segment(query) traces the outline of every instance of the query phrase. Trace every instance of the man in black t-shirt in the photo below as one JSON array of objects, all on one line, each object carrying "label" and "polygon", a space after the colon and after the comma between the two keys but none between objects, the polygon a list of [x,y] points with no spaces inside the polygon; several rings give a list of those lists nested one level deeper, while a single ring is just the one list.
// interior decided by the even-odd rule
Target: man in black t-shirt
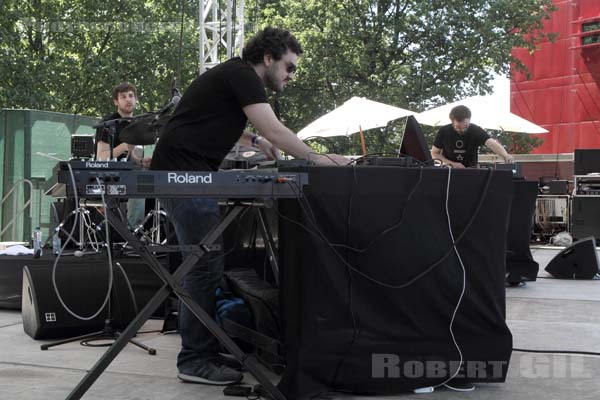
[{"label": "man in black t-shirt", "polygon": [[[246,44],[241,58],[233,58],[205,72],[193,81],[185,92],[162,133],[153,155],[151,169],[181,171],[215,171],[237,141],[243,145],[257,147],[272,159],[278,156],[279,148],[297,158],[308,159],[323,165],[347,164],[347,160],[341,156],[316,154],[277,119],[267,100],[265,87],[277,92],[283,91],[284,86],[293,79],[299,56],[302,52],[300,44],[287,30],[267,28],[261,31]],[[226,360],[219,356],[219,342],[191,313],[186,306],[181,306],[179,314],[179,329],[182,339],[182,348],[177,358],[178,376],[182,381],[220,385],[227,385],[241,380],[243,375],[227,366]],[[163,205],[174,227],[180,245],[198,244],[219,219],[219,205],[214,199],[163,199]],[[211,252],[198,262],[182,281],[182,285],[209,315],[214,316],[216,305],[215,293],[223,272],[223,253]],[[249,120],[262,136],[243,130]]]},{"label": "man in black t-shirt", "polygon": [[470,123],[471,111],[465,106],[460,105],[452,109],[449,116],[452,123],[444,126],[440,128],[435,138],[431,151],[432,158],[440,160],[445,165],[457,168],[472,167],[477,167],[478,159],[478,148],[483,145],[487,146],[491,150],[496,154],[500,156],[507,162],[512,163],[514,159],[504,148],[498,141],[490,137],[488,133],[478,126]]},{"label": "man in black t-shirt", "polygon": [[[113,157],[119,161],[128,159],[137,164],[148,167],[150,163],[150,158],[137,157],[133,150],[136,146],[123,142],[120,137],[120,132],[131,122],[127,121],[120,121],[115,123],[114,135],[111,136],[109,128],[105,127],[99,127],[96,132],[95,140],[96,146],[96,160],[105,161],[110,159],[111,141],[113,150]],[[113,89],[112,98],[113,102],[117,109],[115,113],[109,115],[103,118],[102,121],[107,121],[124,118],[132,118],[137,102],[137,92],[135,86],[127,82],[122,82]],[[145,199],[129,199],[127,203],[127,218],[129,226],[134,229],[141,224],[144,218],[145,208]]]},{"label": "man in black t-shirt", "polygon": [[[134,145],[130,145],[120,140],[120,132],[129,124],[128,120],[115,123],[115,128],[114,137],[111,137],[109,128],[105,127],[97,128],[95,141],[96,145],[96,160],[102,161],[109,160],[111,144],[113,148],[113,157],[119,160],[127,159],[128,155],[132,152]],[[132,118],[137,102],[136,87],[126,82],[122,82],[113,89],[112,98],[114,104],[117,108],[116,112],[106,116],[102,120],[103,122],[122,118]]]},{"label": "man in black t-shirt", "polygon": [[[267,43],[255,43],[266,39],[265,35],[274,35],[274,40],[286,40],[282,30],[268,28],[250,41],[244,51],[243,59],[233,58],[207,71],[194,80],[184,94],[177,106],[172,117],[164,128],[153,155],[151,169],[164,170],[217,170],[223,159],[237,142],[247,146],[256,146],[272,158],[277,156],[277,147],[297,158],[308,159],[323,165],[346,164],[348,160],[340,156],[316,154],[291,131],[278,120],[268,102],[264,86],[276,92],[283,91],[284,86],[293,79],[301,49],[296,41],[297,48],[288,48],[273,55],[275,51],[264,47]],[[244,130],[248,119],[262,136],[254,135]]]}]

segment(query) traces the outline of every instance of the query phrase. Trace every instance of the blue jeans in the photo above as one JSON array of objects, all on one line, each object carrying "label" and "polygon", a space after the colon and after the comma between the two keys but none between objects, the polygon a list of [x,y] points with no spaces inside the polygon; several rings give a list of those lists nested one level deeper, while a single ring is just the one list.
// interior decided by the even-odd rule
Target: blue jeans
[{"label": "blue jeans", "polygon": [[127,202],[127,221],[130,228],[133,229],[137,228],[143,221],[145,217],[145,198],[130,198]]},{"label": "blue jeans", "polygon": [[[216,200],[208,199],[165,199],[162,204],[174,227],[180,245],[198,244],[214,225],[219,221],[220,215],[218,204]],[[196,264],[191,271],[185,275],[181,284],[190,294],[193,300],[209,315],[214,317],[216,313],[216,299],[215,294],[223,273],[223,250],[206,253]],[[191,312],[185,305],[181,304],[179,312],[179,329],[182,340],[182,348],[178,354],[177,365],[179,369],[196,361],[214,357],[219,352],[219,342]],[[182,252],[184,258],[190,253]],[[222,245],[222,238],[217,243]]]}]

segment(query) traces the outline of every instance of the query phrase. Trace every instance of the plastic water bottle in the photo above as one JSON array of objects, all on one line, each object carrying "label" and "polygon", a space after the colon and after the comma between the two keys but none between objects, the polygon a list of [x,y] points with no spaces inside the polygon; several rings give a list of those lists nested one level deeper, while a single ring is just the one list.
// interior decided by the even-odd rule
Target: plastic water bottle
[{"label": "plastic water bottle", "polygon": [[60,253],[61,249],[61,239],[58,233],[59,232],[55,232],[53,236],[52,243],[53,254],[56,255],[57,255]]},{"label": "plastic water bottle", "polygon": [[32,235],[34,254],[35,257],[38,257],[42,255],[42,233],[39,226],[37,227],[36,227]]}]

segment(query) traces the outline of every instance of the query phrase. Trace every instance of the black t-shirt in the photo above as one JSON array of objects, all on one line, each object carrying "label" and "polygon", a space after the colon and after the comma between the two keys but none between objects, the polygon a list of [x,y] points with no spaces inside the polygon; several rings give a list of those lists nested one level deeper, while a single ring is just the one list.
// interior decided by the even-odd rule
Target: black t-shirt
[{"label": "black t-shirt", "polygon": [[[111,143],[109,135],[109,127],[99,127],[96,131],[95,139],[96,147],[96,157],[97,153],[98,142],[101,141],[108,143],[110,145]],[[116,128],[112,146],[114,148],[123,143],[120,139],[120,134],[123,129],[131,122],[128,121],[124,121],[120,122],[117,122],[115,126]],[[102,119],[102,122],[117,119],[124,118],[117,112],[113,113],[113,114],[106,116]],[[128,156],[127,152],[122,154],[122,155],[118,157],[118,160],[126,159]]]},{"label": "black t-shirt", "polygon": [[460,134],[453,128],[452,124],[441,127],[438,131],[434,141],[434,146],[441,149],[444,157],[452,161],[460,162],[467,167],[473,167],[477,166],[478,158],[478,148],[486,142],[490,137],[488,133],[480,127],[474,124],[470,124],[468,128],[464,134]]},{"label": "black t-shirt", "polygon": [[251,65],[238,58],[233,58],[207,71],[194,80],[185,92],[177,106],[173,116],[164,128],[152,157],[151,170],[217,170],[222,161],[240,137],[247,123],[247,118],[242,108],[248,105],[268,102],[263,82]]}]

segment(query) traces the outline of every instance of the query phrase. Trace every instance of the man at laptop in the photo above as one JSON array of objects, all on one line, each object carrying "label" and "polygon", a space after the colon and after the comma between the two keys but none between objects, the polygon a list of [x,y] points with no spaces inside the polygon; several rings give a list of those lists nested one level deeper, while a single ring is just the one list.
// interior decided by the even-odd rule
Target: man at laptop
[{"label": "man at laptop", "polygon": [[437,133],[431,151],[432,158],[440,160],[443,165],[447,165],[455,168],[477,167],[478,157],[478,148],[483,145],[487,146],[490,150],[502,158],[508,163],[514,163],[514,157],[508,153],[498,141],[490,137],[488,133],[480,127],[470,123],[471,113],[470,109],[462,104],[452,109],[449,116],[452,123],[441,127]]}]

